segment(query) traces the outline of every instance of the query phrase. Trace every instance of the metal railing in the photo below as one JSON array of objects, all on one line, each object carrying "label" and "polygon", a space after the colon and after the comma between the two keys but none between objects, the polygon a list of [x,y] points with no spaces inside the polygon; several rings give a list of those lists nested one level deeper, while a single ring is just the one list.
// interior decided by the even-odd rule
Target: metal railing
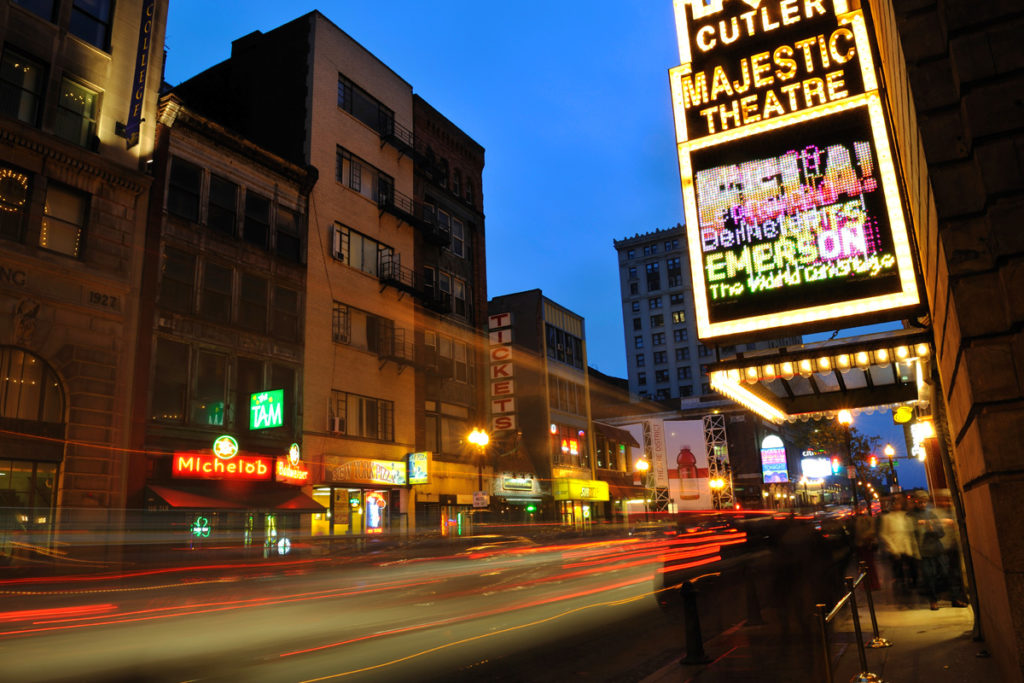
[{"label": "metal railing", "polygon": [[[833,683],[834,679],[828,632],[828,625],[836,619],[846,605],[850,605],[860,666],[860,672],[852,679],[850,683],[881,683],[882,679],[876,674],[869,672],[866,656],[866,648],[879,648],[890,647],[893,643],[880,636],[870,586],[864,580],[868,575],[867,565],[859,564],[860,572],[856,579],[852,577],[844,577],[847,591],[832,609],[826,613],[826,605],[820,603],[815,606],[820,628],[825,677],[825,683]],[[863,582],[868,605],[873,634],[873,639],[865,644],[861,626],[859,610],[856,598],[856,587]]]}]

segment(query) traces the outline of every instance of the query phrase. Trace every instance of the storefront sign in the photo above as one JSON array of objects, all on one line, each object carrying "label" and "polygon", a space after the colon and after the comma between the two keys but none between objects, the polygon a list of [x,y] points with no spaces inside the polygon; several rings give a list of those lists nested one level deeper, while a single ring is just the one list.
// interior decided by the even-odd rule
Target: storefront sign
[{"label": "storefront sign", "polygon": [[786,454],[784,444],[778,436],[769,435],[762,441],[761,450],[762,471],[764,483],[783,483],[789,481]]},{"label": "storefront sign", "polygon": [[365,530],[367,534],[379,534],[383,532],[383,528],[384,520],[383,511],[387,504],[386,499],[382,493],[376,491],[367,494],[365,498],[366,526]]},{"label": "storefront sign", "polygon": [[491,410],[491,433],[516,430],[516,403],[514,385],[514,364],[512,360],[512,346],[511,313],[501,313],[488,316],[489,338],[489,354]]},{"label": "storefront sign", "polygon": [[552,495],[555,500],[582,500],[609,501],[609,488],[607,482],[594,480],[564,479],[553,479],[552,484]]},{"label": "storefront sign", "polygon": [[310,473],[305,464],[298,460],[294,462],[287,456],[279,456],[275,461],[275,478],[278,482],[295,485],[304,485],[310,482]]},{"label": "storefront sign", "polygon": [[327,456],[328,460],[325,464],[325,479],[329,482],[364,484],[406,485],[407,481],[406,470],[407,466],[405,461],[389,461],[349,458],[342,458]]},{"label": "storefront sign", "polygon": [[429,466],[430,452],[415,452],[407,454],[407,477],[408,483],[412,485],[425,484],[429,483]]},{"label": "storefront sign", "polygon": [[500,486],[503,491],[526,492],[532,492],[534,489],[534,484],[535,480],[531,477],[506,476],[502,476],[500,480]]},{"label": "storefront sign", "polygon": [[909,308],[919,303],[911,253],[863,11],[851,9],[847,0],[714,0],[676,3],[681,65],[670,72],[699,337],[707,339],[784,327],[793,331],[838,318],[867,318],[881,311]]},{"label": "storefront sign", "polygon": [[216,479],[256,481],[270,481],[272,477],[272,459],[264,457],[236,454],[230,458],[224,458],[211,453],[197,452],[177,452],[173,454],[172,467],[172,475],[177,478]]},{"label": "storefront sign", "polygon": [[140,127],[142,120],[142,108],[144,99],[151,47],[156,1],[152,0],[143,0],[136,60],[127,120],[124,129],[124,136],[127,140],[126,145],[129,149],[139,143],[140,136]]},{"label": "storefront sign", "polygon": [[273,390],[254,393],[250,395],[250,417],[249,426],[250,430],[256,430],[283,426],[284,422],[283,409],[283,390]]}]

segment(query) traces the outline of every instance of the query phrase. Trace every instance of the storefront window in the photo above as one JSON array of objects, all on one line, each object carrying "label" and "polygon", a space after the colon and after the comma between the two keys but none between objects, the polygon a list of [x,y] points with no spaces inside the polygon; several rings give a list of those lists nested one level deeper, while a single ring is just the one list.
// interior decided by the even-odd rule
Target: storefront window
[{"label": "storefront window", "polygon": [[0,536],[9,531],[27,531],[47,528],[51,522],[51,511],[54,500],[54,490],[57,472],[57,463],[10,460],[0,460]]}]

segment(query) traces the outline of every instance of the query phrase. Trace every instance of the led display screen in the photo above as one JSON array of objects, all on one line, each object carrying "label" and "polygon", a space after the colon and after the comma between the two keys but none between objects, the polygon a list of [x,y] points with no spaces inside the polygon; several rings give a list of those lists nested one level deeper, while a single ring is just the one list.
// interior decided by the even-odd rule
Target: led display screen
[{"label": "led display screen", "polygon": [[849,299],[897,293],[902,289],[892,237],[886,221],[887,207],[878,177],[877,159],[866,108],[862,107],[788,127],[769,136],[736,140],[692,153],[702,268],[710,323],[781,312],[791,308],[796,299],[804,306],[832,305]]},{"label": "led display screen", "polygon": [[768,436],[763,440],[760,452],[762,464],[763,483],[784,483],[789,481],[786,453],[783,442],[777,436]]}]

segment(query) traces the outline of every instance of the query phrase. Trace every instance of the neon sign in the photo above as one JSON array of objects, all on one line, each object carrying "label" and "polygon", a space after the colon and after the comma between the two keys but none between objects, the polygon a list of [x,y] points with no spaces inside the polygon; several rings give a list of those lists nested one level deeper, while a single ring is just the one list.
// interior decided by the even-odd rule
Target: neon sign
[{"label": "neon sign", "polygon": [[192,535],[198,538],[207,538],[210,536],[211,528],[208,518],[201,516],[196,517],[191,526],[191,531]]},{"label": "neon sign", "polygon": [[275,478],[278,482],[296,485],[303,485],[309,482],[310,478],[310,473],[308,469],[301,461],[293,463],[289,457],[285,456],[281,456],[275,459]]},{"label": "neon sign", "polygon": [[698,333],[705,340],[786,327],[811,330],[840,317],[867,320],[883,311],[912,308],[920,303],[910,248],[863,11],[851,9],[846,0],[676,0],[676,17],[681,65],[670,72]]},{"label": "neon sign", "polygon": [[789,481],[785,447],[781,439],[774,435],[768,435],[762,442],[760,453],[762,464],[763,483],[784,483]]},{"label": "neon sign", "polygon": [[216,456],[221,459],[228,460],[234,458],[237,454],[239,450],[238,442],[232,437],[228,435],[224,435],[217,438],[213,444],[213,451]]},{"label": "neon sign", "polygon": [[272,474],[270,459],[256,456],[238,455],[229,460],[206,453],[196,452],[178,452],[173,455],[172,466],[172,476],[180,478],[218,479],[247,480],[253,481],[271,480]]},{"label": "neon sign", "polygon": [[407,454],[407,480],[409,484],[427,484],[429,481],[429,453],[425,452],[415,452]]},{"label": "neon sign", "polygon": [[383,530],[383,510],[387,503],[385,497],[379,492],[369,492],[365,498],[366,522],[366,533],[371,534],[380,534]]},{"label": "neon sign", "polygon": [[283,408],[283,390],[274,390],[254,393],[250,395],[250,430],[254,430],[279,427],[284,425]]}]

